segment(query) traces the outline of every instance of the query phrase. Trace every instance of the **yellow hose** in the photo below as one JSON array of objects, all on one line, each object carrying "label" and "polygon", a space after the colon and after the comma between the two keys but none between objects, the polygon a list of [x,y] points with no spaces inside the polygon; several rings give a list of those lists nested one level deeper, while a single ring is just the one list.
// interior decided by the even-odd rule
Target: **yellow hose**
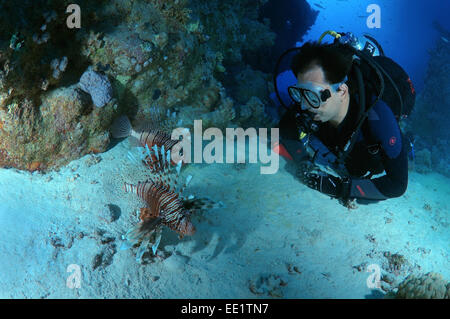
[{"label": "yellow hose", "polygon": [[337,39],[341,37],[341,35],[335,31],[330,30],[323,32],[318,41],[319,44],[321,42],[325,35],[329,34],[333,36],[336,40]]},{"label": "yellow hose", "polygon": [[305,132],[301,132],[299,136],[299,139],[302,140],[307,134]]}]

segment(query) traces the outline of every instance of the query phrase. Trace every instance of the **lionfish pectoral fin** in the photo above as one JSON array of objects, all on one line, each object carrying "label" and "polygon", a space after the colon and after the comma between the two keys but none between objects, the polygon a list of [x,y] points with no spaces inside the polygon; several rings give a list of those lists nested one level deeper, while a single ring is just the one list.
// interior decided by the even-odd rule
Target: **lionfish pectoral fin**
[{"label": "lionfish pectoral fin", "polygon": [[201,208],[202,210],[209,209],[207,210],[213,209],[224,208],[225,206],[225,204],[221,201],[217,201],[217,202],[209,198],[201,198]]},{"label": "lionfish pectoral fin", "polygon": [[119,249],[125,250],[130,248],[137,244],[141,241],[145,241],[150,237],[153,232],[162,222],[161,218],[150,218],[142,222],[128,230],[126,234],[122,237],[124,241]]},{"label": "lionfish pectoral fin", "polygon": [[126,234],[122,236],[123,241],[121,245],[120,250],[125,250],[129,249],[139,242],[141,239],[143,235],[139,230],[141,225],[139,224],[128,230]]},{"label": "lionfish pectoral fin", "polygon": [[140,263],[144,254],[147,250],[148,245],[153,242],[152,249],[153,255],[155,255],[160,242],[162,233],[162,228],[158,226],[155,230],[151,231],[151,233],[142,241],[136,254],[136,260],[139,264]]},{"label": "lionfish pectoral fin", "polygon": [[162,234],[161,230],[157,232],[156,237],[155,243],[152,245],[152,249],[153,255],[156,255],[156,252],[160,242]]},{"label": "lionfish pectoral fin", "polygon": [[141,232],[143,232],[147,234],[154,231],[162,222],[163,221],[162,218],[158,217],[154,218],[149,218],[145,220],[141,223]]},{"label": "lionfish pectoral fin", "polygon": [[142,241],[136,254],[136,262],[140,263],[142,261],[142,257],[146,251],[149,243],[150,241],[150,236],[148,236]]}]

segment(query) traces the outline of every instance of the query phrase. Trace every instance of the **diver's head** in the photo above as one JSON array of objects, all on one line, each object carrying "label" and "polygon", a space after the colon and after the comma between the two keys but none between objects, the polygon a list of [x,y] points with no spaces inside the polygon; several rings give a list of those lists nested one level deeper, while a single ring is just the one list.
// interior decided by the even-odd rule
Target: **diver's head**
[{"label": "diver's head", "polygon": [[334,45],[322,45],[314,43],[307,43],[300,48],[299,52],[293,59],[291,68],[298,80],[297,85],[289,88],[290,97],[305,109],[315,114],[314,121],[329,122],[336,126],[341,123],[347,113],[350,97],[349,87],[345,83],[347,75],[350,71],[352,63],[352,55],[345,54]]}]

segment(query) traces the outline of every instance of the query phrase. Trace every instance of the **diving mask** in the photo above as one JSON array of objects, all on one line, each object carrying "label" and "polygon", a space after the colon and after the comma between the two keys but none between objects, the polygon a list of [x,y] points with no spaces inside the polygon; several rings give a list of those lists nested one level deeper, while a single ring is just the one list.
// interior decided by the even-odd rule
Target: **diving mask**
[{"label": "diving mask", "polygon": [[[288,87],[288,92],[292,100],[298,104],[302,105],[302,98],[306,99],[310,106],[314,108],[319,108],[331,95],[330,90],[318,85],[311,82],[303,82],[296,85]],[[335,93],[341,85],[347,81],[347,75],[343,81],[335,84],[330,85],[332,89]]]}]

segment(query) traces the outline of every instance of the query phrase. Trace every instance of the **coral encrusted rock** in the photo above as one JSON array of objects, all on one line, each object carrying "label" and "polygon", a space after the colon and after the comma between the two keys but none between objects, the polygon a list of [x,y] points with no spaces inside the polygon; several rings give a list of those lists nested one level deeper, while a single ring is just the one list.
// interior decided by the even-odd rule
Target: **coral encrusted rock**
[{"label": "coral encrusted rock", "polygon": [[421,276],[417,277],[412,275],[409,276],[399,285],[397,295],[396,293],[395,298],[415,299],[450,299],[450,282],[446,281],[441,274],[431,272]]},{"label": "coral encrusted rock", "polygon": [[88,153],[96,153],[105,151],[109,141],[108,126],[112,116],[114,107],[111,103],[102,108],[97,108],[93,106],[88,94],[78,89],[76,85],[68,87],[63,87],[50,91],[42,96],[42,104],[38,107],[28,100],[23,101],[20,105],[14,104],[8,105],[8,111],[0,110],[0,124],[2,139],[0,139],[0,165],[4,167],[15,167],[19,169],[32,171],[39,170],[43,171],[63,165]]}]

